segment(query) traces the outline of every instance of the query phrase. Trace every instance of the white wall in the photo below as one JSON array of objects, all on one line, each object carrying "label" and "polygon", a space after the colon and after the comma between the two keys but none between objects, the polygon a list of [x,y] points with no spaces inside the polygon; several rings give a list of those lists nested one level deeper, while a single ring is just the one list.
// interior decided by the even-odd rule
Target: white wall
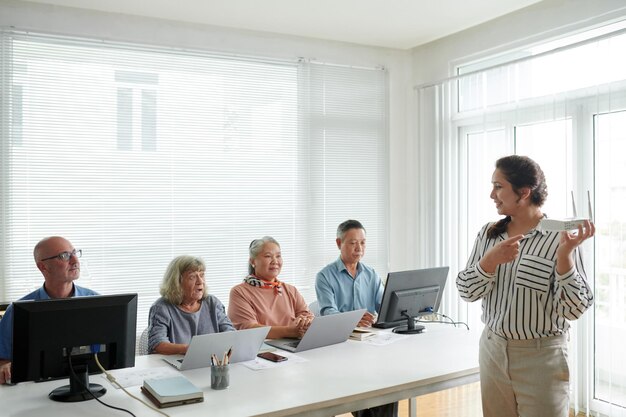
[{"label": "white wall", "polygon": [[454,66],[462,62],[474,61],[486,56],[490,56],[516,48],[556,38],[591,27],[597,26],[626,18],[626,2],[622,0],[544,0],[526,8],[452,35],[413,49],[412,54],[413,84],[417,85],[442,79],[453,75]]},{"label": "white wall", "polygon": [[415,217],[409,215],[412,209],[407,191],[406,173],[411,163],[410,153],[407,147],[411,145],[409,141],[407,111],[410,107],[411,75],[410,52],[383,48],[367,47],[351,44],[269,34],[132,16],[91,11],[10,0],[1,0],[0,5],[0,26],[59,34],[100,38],[106,40],[123,41],[249,55],[272,57],[284,59],[302,57],[323,62],[370,67],[383,66],[388,69],[390,90],[389,101],[390,209],[390,269],[401,269],[412,263],[411,254],[415,252],[414,248],[407,248],[406,243],[413,228],[407,227],[404,219]]}]

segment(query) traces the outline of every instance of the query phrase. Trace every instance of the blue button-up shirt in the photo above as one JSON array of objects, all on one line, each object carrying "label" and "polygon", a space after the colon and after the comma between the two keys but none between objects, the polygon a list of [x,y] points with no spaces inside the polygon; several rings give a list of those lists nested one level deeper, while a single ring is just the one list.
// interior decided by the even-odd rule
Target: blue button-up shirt
[{"label": "blue button-up shirt", "polygon": [[[0,321],[0,359],[12,360],[13,321],[12,316],[13,305],[11,303]],[[45,290],[44,285],[42,287],[23,297],[19,300],[43,300],[51,298]],[[79,286],[74,284],[73,297],[99,295],[97,292]]]},{"label": "blue button-up shirt", "polygon": [[382,282],[380,278],[373,268],[369,267],[361,262],[358,263],[356,277],[351,276],[342,260],[339,257],[336,261],[326,266],[317,274],[315,287],[321,315],[326,315],[366,308],[371,313],[375,313],[379,310],[384,290]]}]

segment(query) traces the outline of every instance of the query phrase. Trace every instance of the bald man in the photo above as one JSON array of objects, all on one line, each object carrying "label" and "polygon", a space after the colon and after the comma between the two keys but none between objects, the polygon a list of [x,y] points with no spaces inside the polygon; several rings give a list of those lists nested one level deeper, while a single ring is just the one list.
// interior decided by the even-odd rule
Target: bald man
[{"label": "bald man", "polygon": [[[67,239],[57,236],[42,239],[35,247],[33,253],[36,265],[44,277],[44,283],[42,287],[23,297],[19,300],[37,300],[99,295],[92,290],[75,285],[74,281],[80,277],[80,262],[81,250],[76,250]],[[10,382],[11,372],[12,346],[12,306],[10,304],[0,322],[0,384]]]}]

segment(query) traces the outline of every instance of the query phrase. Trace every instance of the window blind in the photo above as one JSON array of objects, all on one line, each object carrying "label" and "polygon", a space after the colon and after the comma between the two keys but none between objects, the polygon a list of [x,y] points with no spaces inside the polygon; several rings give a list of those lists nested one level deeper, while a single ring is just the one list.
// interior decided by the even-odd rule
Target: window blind
[{"label": "window blind", "polygon": [[386,77],[385,70],[348,68],[324,64],[211,54],[203,51],[186,51],[10,31],[1,32],[2,138],[1,275],[0,298],[12,301],[39,287],[44,282],[32,259],[32,248],[43,236],[62,235],[83,251],[80,284],[105,294],[139,292],[138,332],[146,325],[149,306],[159,297],[159,285],[168,262],[182,253],[204,258],[209,291],[227,305],[229,290],[246,275],[249,242],[269,234],[281,243],[284,261],[281,279],[297,286],[309,302],[313,301],[315,273],[338,255],[333,236],[338,222],[356,217],[367,226],[371,243],[366,260],[384,274],[387,266],[386,180],[387,176]]}]

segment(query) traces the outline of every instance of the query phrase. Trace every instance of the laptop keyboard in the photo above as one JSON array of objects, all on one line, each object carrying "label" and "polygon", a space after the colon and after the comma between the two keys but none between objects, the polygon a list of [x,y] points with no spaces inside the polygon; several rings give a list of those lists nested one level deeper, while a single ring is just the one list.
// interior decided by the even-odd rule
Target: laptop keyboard
[{"label": "laptop keyboard", "polygon": [[288,342],[284,344],[288,346],[290,347],[295,348],[300,344],[298,343],[301,341],[295,341],[293,342]]}]

